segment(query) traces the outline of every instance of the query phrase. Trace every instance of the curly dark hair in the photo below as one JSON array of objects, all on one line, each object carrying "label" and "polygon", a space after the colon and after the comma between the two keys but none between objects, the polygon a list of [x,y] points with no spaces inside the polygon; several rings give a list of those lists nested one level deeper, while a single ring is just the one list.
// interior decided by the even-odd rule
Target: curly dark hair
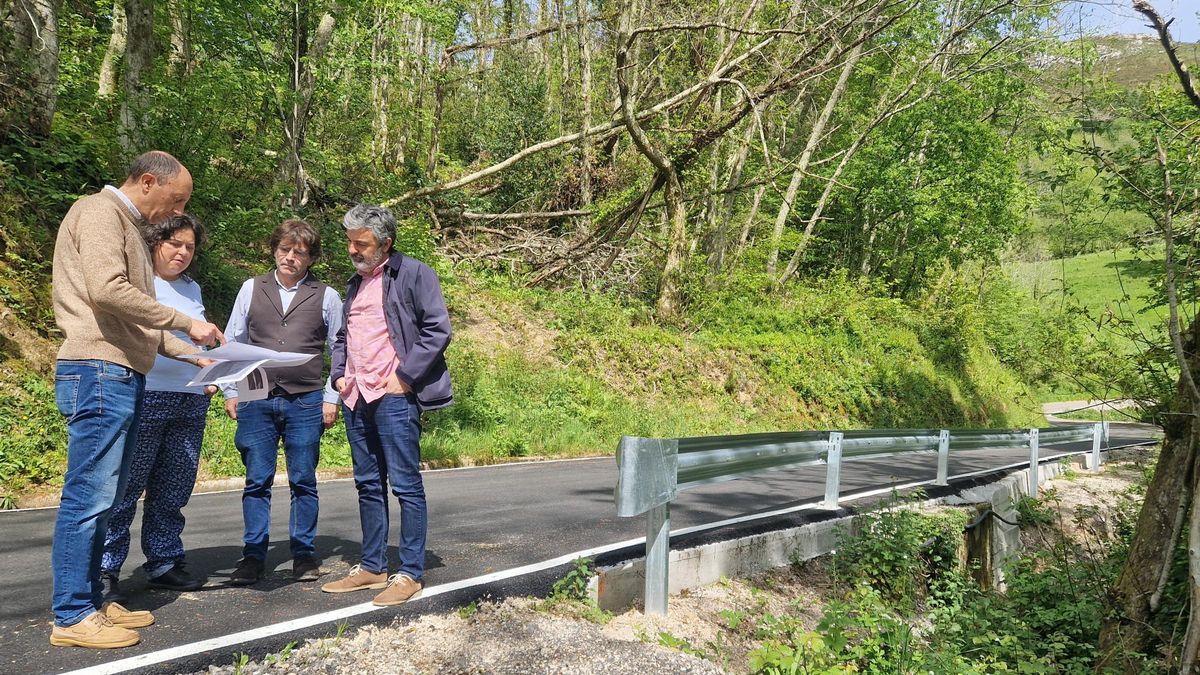
[{"label": "curly dark hair", "polygon": [[185,213],[178,216],[173,216],[160,223],[145,223],[140,227],[142,235],[152,254],[156,251],[157,247],[172,237],[178,230],[189,229],[193,232],[195,240],[195,252],[190,265],[182,272],[190,277],[197,266],[199,258],[199,253],[206,242],[206,230],[199,220],[189,214]]}]

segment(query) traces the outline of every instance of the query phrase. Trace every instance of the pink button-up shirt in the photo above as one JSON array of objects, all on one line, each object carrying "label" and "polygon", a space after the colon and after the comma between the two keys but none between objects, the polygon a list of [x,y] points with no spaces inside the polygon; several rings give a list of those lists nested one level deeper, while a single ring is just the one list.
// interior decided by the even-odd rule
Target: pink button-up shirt
[{"label": "pink button-up shirt", "polygon": [[363,279],[350,307],[346,327],[346,361],[343,398],[347,406],[353,410],[360,399],[368,403],[380,399],[386,393],[387,379],[398,370],[400,362],[389,337],[383,306],[383,269],[387,258],[373,270],[365,274],[360,273]]}]

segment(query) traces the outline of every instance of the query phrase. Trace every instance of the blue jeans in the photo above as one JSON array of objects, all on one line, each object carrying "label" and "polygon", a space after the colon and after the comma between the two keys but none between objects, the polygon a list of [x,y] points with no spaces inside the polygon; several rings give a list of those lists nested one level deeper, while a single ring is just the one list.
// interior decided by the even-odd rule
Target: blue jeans
[{"label": "blue jeans", "polygon": [[185,560],[181,535],[186,521],[181,510],[187,504],[194,489],[210,399],[205,394],[146,390],[137,426],[137,441],[124,494],[110,513],[101,566],[102,571],[117,574],[126,560],[130,542],[130,527],[134,519],[138,500],[145,493],[141,534],[141,548],[147,560],[143,567],[148,578],[161,576]]},{"label": "blue jeans", "polygon": [[61,360],[56,363],[55,384],[56,405],[67,421],[68,439],[67,468],[56,522],[52,549],[53,591],[52,607],[56,625],[63,627],[74,625],[101,607],[100,565],[108,519],[113,506],[124,491],[136,441],[136,421],[139,414],[144,388],[144,376],[123,365],[100,360]]},{"label": "blue jeans", "polygon": [[344,406],[346,432],[351,448],[355,484],[358,492],[360,518],[363,535],[361,568],[372,573],[387,572],[387,544],[389,529],[389,512],[386,494],[388,482],[400,505],[399,572],[419,581],[424,573],[427,518],[426,500],[419,468],[420,454],[419,443],[421,430],[418,410],[414,398],[396,395],[386,395],[370,404],[360,400],[354,411]]},{"label": "blue jeans", "polygon": [[324,391],[318,390],[301,394],[273,396],[263,400],[238,403],[235,442],[246,468],[246,480],[242,499],[244,523],[244,557],[265,560],[269,539],[271,490],[276,469],[279,443],[282,438],[291,494],[289,529],[292,559],[313,556],[318,514],[318,500],[316,474],[323,423],[322,408]]}]

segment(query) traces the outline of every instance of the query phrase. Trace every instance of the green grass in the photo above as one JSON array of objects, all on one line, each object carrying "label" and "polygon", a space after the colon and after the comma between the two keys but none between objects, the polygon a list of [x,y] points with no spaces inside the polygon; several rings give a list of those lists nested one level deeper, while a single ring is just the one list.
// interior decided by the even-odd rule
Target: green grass
[{"label": "green grass", "polygon": [[[660,324],[640,303],[598,293],[523,289],[508,279],[471,278],[462,270],[457,278],[447,275],[445,287],[457,334],[446,356],[454,379],[455,405],[423,418],[422,460],[437,467],[485,464],[529,458],[612,454],[622,435],[664,438],[808,429],[983,426],[1016,427],[1037,423],[1037,412],[1016,369],[1034,359],[1030,351],[1058,353],[1023,332],[1036,318],[1008,321],[1014,315],[1042,316],[1036,304],[1007,285],[979,300],[979,283],[966,278],[943,294],[937,303],[915,306],[880,295],[868,285],[841,280],[815,280],[768,299],[757,280],[743,280],[751,288],[715,291],[696,304],[686,326]],[[0,494],[40,486],[51,489],[61,478],[63,422],[54,409],[51,385],[37,377],[12,404],[20,434],[11,433],[0,462]],[[244,475],[234,443],[236,423],[226,417],[219,395],[210,405],[200,476],[213,478]],[[345,469],[352,463],[341,422],[322,436],[320,468]]]},{"label": "green grass", "polygon": [[1141,351],[1147,338],[1157,340],[1162,333],[1166,315],[1165,309],[1154,308],[1152,281],[1161,276],[1163,264],[1160,251],[1136,253],[1128,248],[1041,262],[1018,264],[1013,273],[1040,302],[1084,313],[1099,338],[1109,340],[1117,352],[1128,355]]},{"label": "green grass", "polygon": [[[222,396],[216,395],[210,404],[201,455],[201,478],[215,478],[244,476],[244,466],[235,445],[236,422],[228,418],[224,410]],[[321,436],[319,470],[335,470],[351,467],[350,448],[346,439],[343,419],[339,416],[338,422]],[[282,449],[278,455],[278,470],[284,472],[286,465]]]}]

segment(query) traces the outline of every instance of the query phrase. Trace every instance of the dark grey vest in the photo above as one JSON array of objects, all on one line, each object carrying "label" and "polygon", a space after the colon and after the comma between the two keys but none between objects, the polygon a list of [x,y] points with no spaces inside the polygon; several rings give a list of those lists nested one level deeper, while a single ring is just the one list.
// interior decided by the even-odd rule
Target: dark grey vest
[{"label": "dark grey vest", "polygon": [[[282,310],[278,286],[273,271],[255,278],[254,289],[247,318],[247,330],[250,344],[279,351],[322,354],[328,331],[322,312],[322,306],[326,285],[319,281],[310,273],[299,283],[297,291],[286,312]],[[269,381],[289,394],[306,393],[323,387],[323,359],[318,357],[298,366],[266,368]]]}]

